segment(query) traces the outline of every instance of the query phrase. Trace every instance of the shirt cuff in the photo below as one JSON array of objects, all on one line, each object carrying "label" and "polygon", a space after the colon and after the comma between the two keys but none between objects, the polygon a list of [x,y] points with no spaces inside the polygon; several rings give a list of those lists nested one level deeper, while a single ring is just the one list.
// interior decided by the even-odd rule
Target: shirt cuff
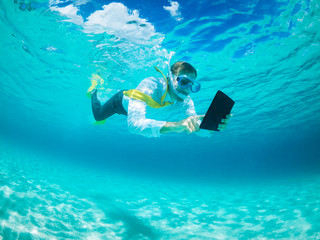
[{"label": "shirt cuff", "polygon": [[152,135],[155,137],[160,137],[161,134],[160,133],[161,128],[166,124],[166,121],[157,121],[153,123],[152,130]]}]

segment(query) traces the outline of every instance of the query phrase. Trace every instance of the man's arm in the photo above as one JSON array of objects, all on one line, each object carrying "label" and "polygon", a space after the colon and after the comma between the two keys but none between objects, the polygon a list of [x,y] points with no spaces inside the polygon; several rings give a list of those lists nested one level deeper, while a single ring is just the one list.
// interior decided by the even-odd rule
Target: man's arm
[{"label": "man's arm", "polygon": [[164,126],[160,129],[160,133],[163,134],[171,132],[177,132],[175,133],[185,132],[190,133],[197,132],[200,130],[198,121],[203,119],[204,115],[197,115],[195,116],[191,116],[178,122],[166,122]]},{"label": "man's arm", "polygon": [[201,121],[204,117],[204,115],[197,115],[192,99],[189,97],[182,103],[181,104],[181,111],[185,113],[188,117],[178,122],[166,122],[164,126],[160,129],[160,133],[163,134],[171,132],[175,132],[177,133],[184,132],[191,133],[195,132],[199,132],[200,128]]},{"label": "man's arm", "polygon": [[[146,118],[147,104],[143,101],[131,99],[125,96],[123,97],[128,99],[128,114],[127,119],[128,125],[128,129],[131,133],[136,134],[142,135],[146,137],[160,137],[160,129],[165,125],[166,121],[159,121],[152,119]],[[161,83],[156,78],[150,77],[152,78],[147,78],[140,82],[140,83],[136,89],[150,96],[157,101],[161,98],[163,90]]]},{"label": "man's arm", "polygon": [[128,114],[127,119],[128,125],[128,129],[131,133],[145,136],[146,137],[160,137],[160,129],[164,126],[166,122],[164,121],[159,121],[152,119],[146,118],[146,110],[147,106],[146,103],[138,100],[131,100],[129,101],[128,110]]},{"label": "man's arm", "polygon": [[[177,122],[166,122],[164,126],[160,129],[160,133],[165,134],[163,133],[175,132],[179,133],[180,132],[184,132],[191,133],[196,132],[198,136],[205,137],[210,137],[214,131],[203,131],[199,132],[200,130],[200,125],[205,115],[197,115],[196,111],[195,110],[194,104],[191,98],[188,99],[188,100],[184,102],[183,107],[184,108],[186,109],[186,113],[189,117],[181,121]],[[232,115],[233,114],[229,114],[223,119],[222,120],[218,127],[218,130],[222,131],[226,128],[229,122],[229,120]]]}]

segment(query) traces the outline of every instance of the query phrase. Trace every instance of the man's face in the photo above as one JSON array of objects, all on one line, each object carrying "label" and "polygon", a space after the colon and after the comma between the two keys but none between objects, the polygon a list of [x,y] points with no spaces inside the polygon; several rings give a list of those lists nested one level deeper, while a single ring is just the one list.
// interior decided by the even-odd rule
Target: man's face
[{"label": "man's face", "polygon": [[190,87],[184,88],[182,88],[178,83],[177,77],[178,79],[178,77],[182,77],[183,76],[188,78],[192,80],[195,80],[196,78],[195,74],[193,73],[179,72],[178,76],[175,76],[174,79],[174,86],[177,91],[182,94],[186,96],[187,96],[192,92]]}]

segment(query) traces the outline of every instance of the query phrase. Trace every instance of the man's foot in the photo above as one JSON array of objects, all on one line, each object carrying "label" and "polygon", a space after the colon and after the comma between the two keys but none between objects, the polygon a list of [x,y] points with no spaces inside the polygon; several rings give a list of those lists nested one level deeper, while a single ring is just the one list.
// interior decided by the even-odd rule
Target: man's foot
[{"label": "man's foot", "polygon": [[94,123],[92,124],[95,125],[101,125],[105,124],[106,120],[107,119],[103,119],[105,120],[97,121]]},{"label": "man's foot", "polygon": [[95,90],[98,85],[98,81],[101,86],[104,82],[104,81],[99,75],[93,74],[92,73],[91,81],[91,85],[87,91],[87,97],[91,99],[91,94],[93,91],[94,90]]}]

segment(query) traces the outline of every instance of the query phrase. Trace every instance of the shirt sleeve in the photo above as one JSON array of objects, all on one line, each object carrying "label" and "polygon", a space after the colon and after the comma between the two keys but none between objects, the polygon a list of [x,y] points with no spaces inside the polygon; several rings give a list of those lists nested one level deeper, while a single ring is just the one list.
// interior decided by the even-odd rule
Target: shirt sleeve
[{"label": "shirt sleeve", "polygon": [[[189,116],[194,116],[198,114],[196,113],[194,104],[193,100],[189,97],[189,99],[185,99],[187,100],[184,102],[186,109],[186,115]],[[211,136],[210,132],[206,130],[200,129],[200,131],[195,133],[197,134],[197,135],[201,137],[211,137]],[[199,126],[201,124],[201,120],[199,120],[198,122]]]},{"label": "shirt sleeve", "polygon": [[[159,121],[152,119],[146,118],[147,105],[145,102],[138,100],[130,99],[128,106],[128,116],[127,118],[128,128],[131,133],[142,135],[146,137],[160,137],[160,129],[165,125],[166,121]],[[140,83],[136,89],[150,96],[154,99],[157,99],[157,97],[162,95],[162,88],[155,78],[147,78]]]},{"label": "shirt sleeve", "polygon": [[193,116],[198,114],[196,113],[194,103],[192,99],[190,98],[192,97],[188,97],[184,102],[184,104],[186,116]]}]

